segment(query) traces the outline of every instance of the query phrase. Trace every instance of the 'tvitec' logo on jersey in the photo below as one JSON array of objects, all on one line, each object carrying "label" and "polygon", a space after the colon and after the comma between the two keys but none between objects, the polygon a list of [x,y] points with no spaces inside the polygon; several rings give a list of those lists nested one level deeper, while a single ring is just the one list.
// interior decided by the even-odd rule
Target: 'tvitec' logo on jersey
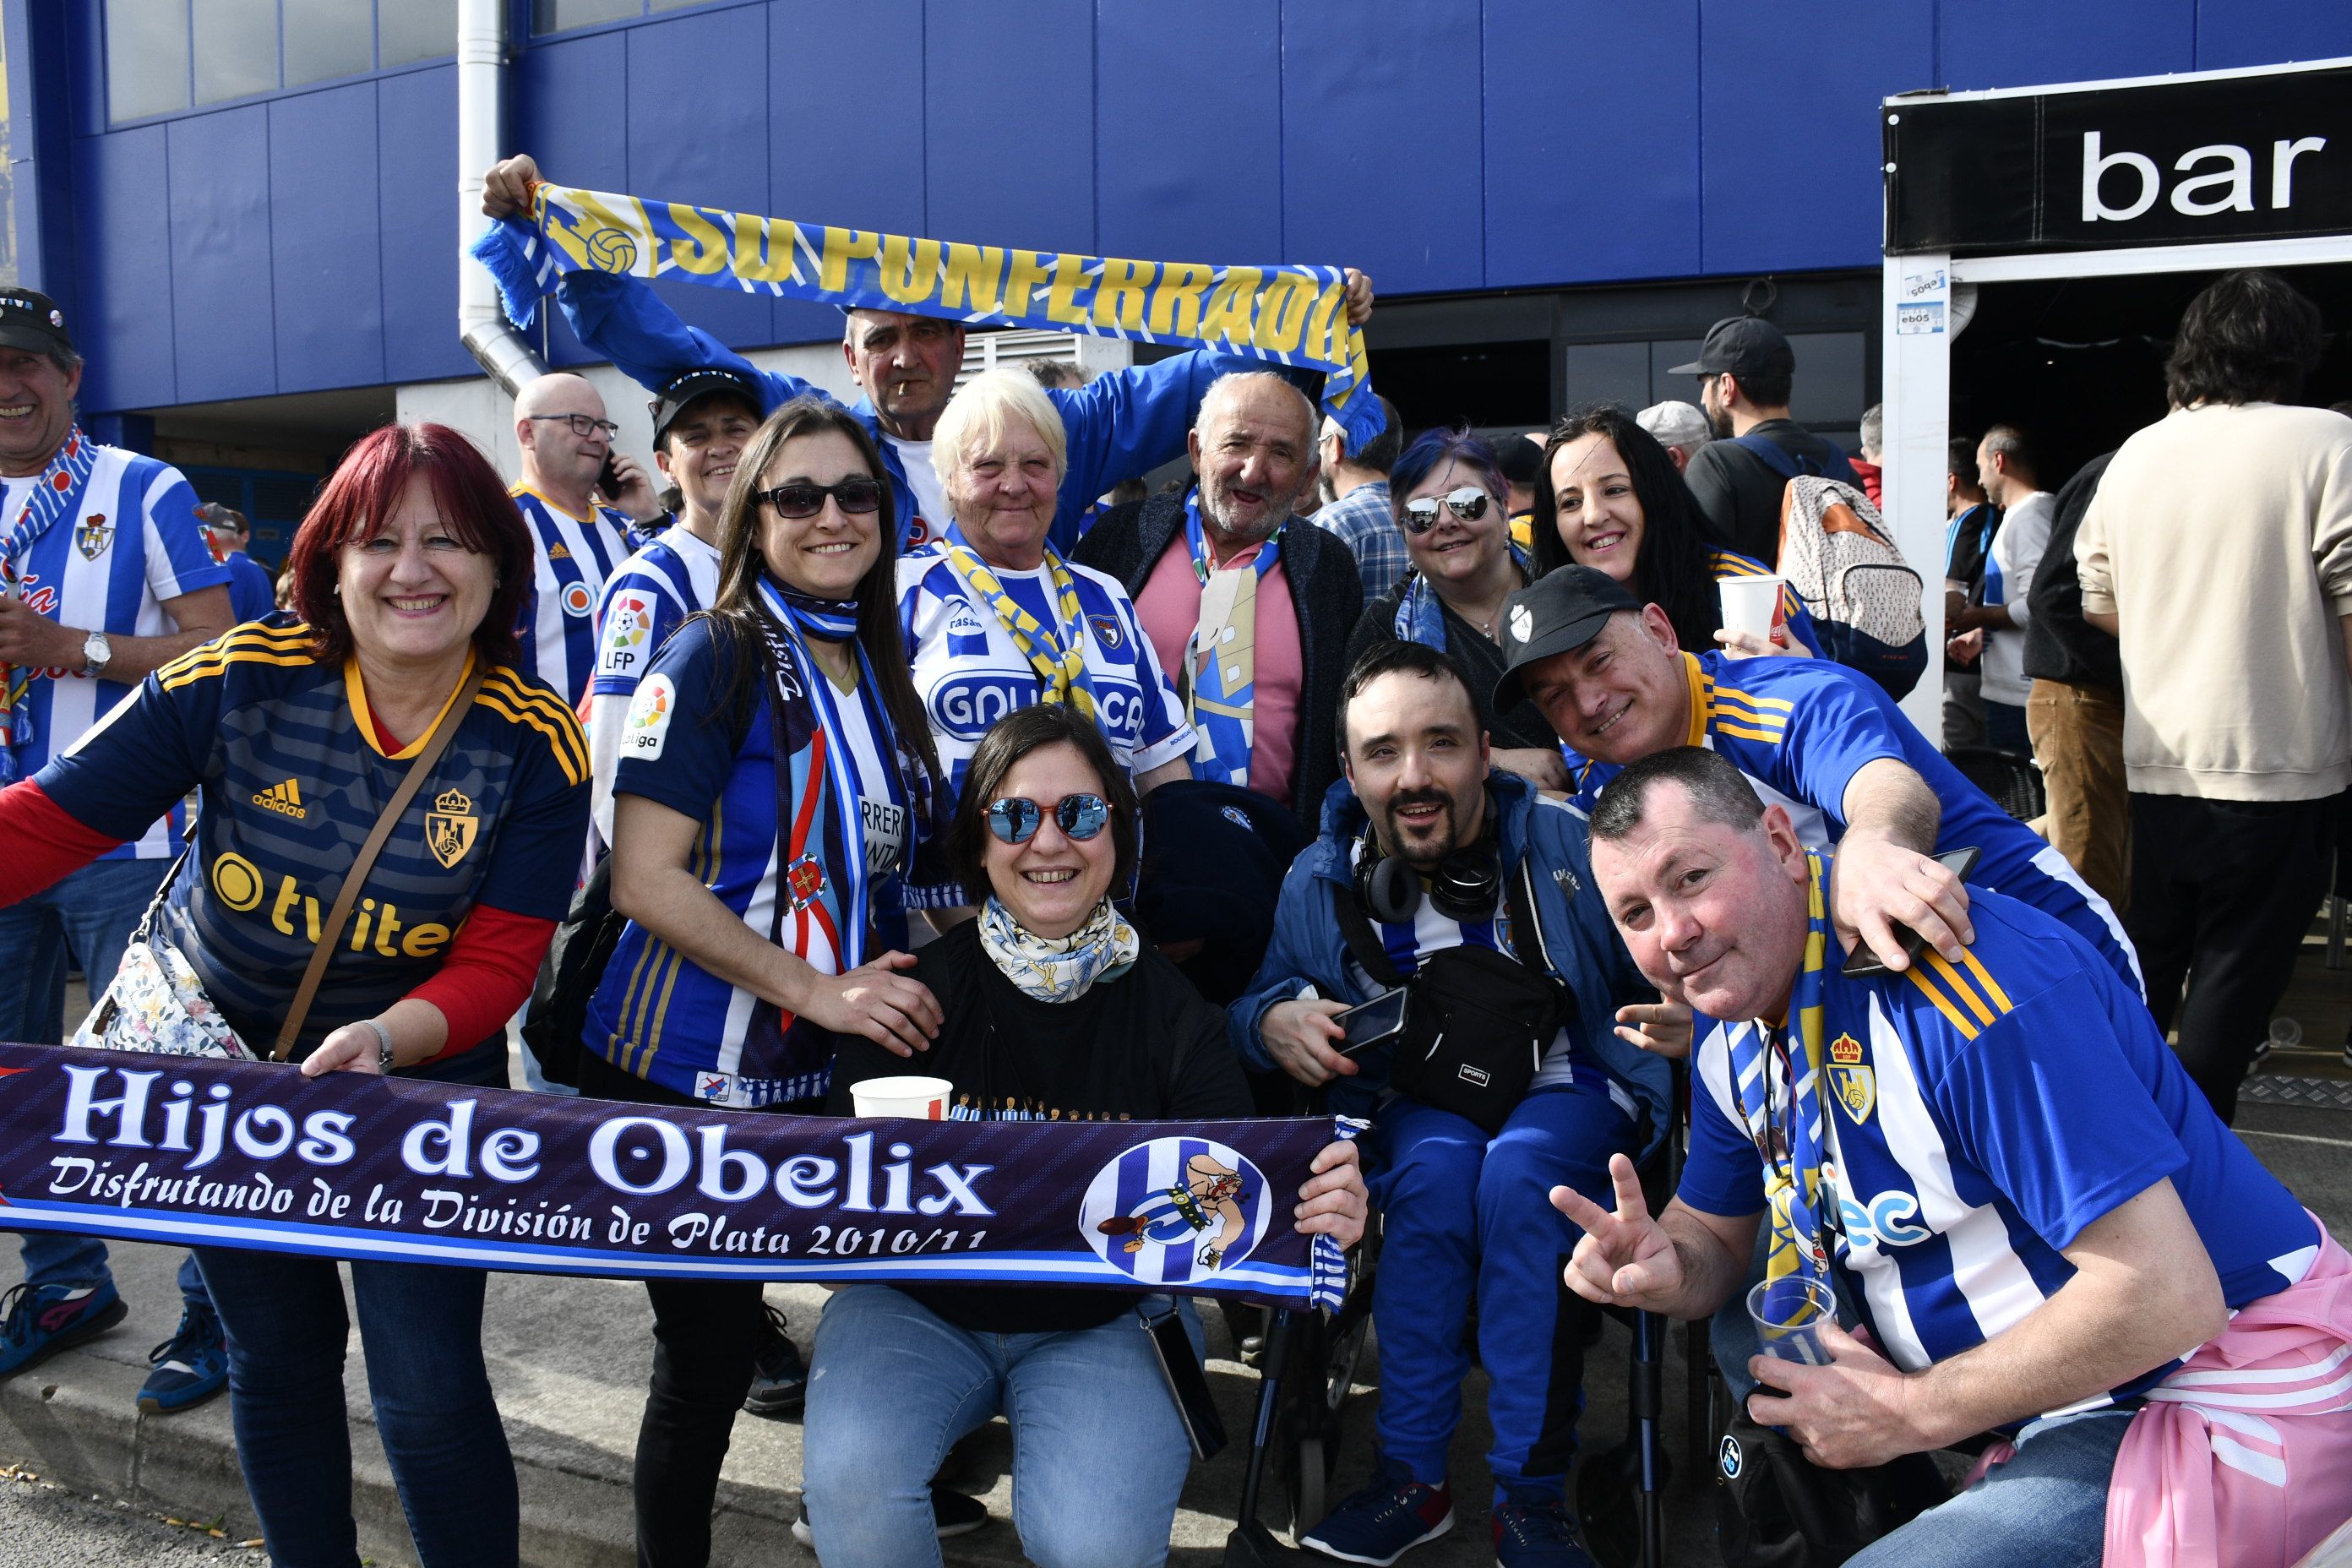
[{"label": "'tvitec' logo on jersey", "polygon": [[428,847],[444,868],[453,868],[477,840],[479,823],[468,796],[454,788],[442,793],[435,801],[435,807],[425,818],[425,837]]},{"label": "'tvitec' logo on jersey", "polygon": [[92,513],[78,525],[73,535],[77,548],[86,560],[94,561],[108,550],[116,531],[103,513]]},{"label": "'tvitec' logo on jersey", "polygon": [[1837,1100],[1856,1124],[1866,1120],[1875,1105],[1874,1070],[1864,1062],[1864,1047],[1849,1034],[1842,1034],[1829,1044],[1827,1069]]},{"label": "'tvitec' logo on jersey", "polygon": [[1105,1165],[1090,1183],[1082,1204],[1078,1226],[1097,1256],[1143,1284],[1180,1285],[1240,1264],[1265,1233],[1271,1215],[1265,1181],[1255,1164],[1225,1145],[1197,1137],[1160,1138],[1130,1148]]}]

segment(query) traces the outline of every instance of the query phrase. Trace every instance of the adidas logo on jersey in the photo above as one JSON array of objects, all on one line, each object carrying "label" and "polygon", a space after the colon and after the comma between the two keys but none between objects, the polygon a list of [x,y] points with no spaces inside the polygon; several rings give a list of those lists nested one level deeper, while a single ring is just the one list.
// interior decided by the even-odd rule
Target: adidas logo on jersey
[{"label": "adidas logo on jersey", "polygon": [[301,803],[297,782],[291,778],[266,791],[257,793],[251,796],[253,804],[299,820],[306,818],[306,809]]}]

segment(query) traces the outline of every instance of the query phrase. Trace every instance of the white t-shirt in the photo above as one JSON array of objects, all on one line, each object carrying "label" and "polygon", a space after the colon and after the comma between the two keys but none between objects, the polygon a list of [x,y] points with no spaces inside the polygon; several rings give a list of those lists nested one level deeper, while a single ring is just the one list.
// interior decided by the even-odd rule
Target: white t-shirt
[{"label": "white t-shirt", "polygon": [[943,537],[950,516],[943,488],[933,464],[933,442],[908,440],[885,434],[881,438],[896,452],[903,467],[907,480],[916,498],[919,512],[926,526],[920,543],[927,544]]},{"label": "white t-shirt", "polygon": [[1984,603],[2007,606],[2013,626],[1988,626],[1981,663],[1981,695],[1985,700],[2022,707],[2032,686],[2022,670],[2030,586],[2049,542],[2054,517],[2054,497],[2037,490],[2008,509],[1994,540],[1986,570]]}]

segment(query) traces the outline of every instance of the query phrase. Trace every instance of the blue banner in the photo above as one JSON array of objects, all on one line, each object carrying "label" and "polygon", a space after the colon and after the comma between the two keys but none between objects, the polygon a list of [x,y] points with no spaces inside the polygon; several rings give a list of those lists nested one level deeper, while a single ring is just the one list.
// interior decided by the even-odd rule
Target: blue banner
[{"label": "blue banner", "polygon": [[1298,1234],[1290,1216],[1316,1152],[1353,1126],[1327,1118],[1181,1123],[1120,1121],[982,1122],[850,1120],[629,1104],[344,1073],[309,1079],[282,1065],[0,1044],[0,1229],[58,1230],[127,1239],[575,1275],[1067,1286],[1164,1290],[1286,1306],[1337,1306],[1345,1284],[1345,1258],[1330,1237]]},{"label": "blue banner", "polygon": [[953,243],[755,216],[543,183],[533,185],[531,217],[497,222],[475,243],[472,254],[494,273],[509,318],[527,330],[563,270],[594,270],[650,279],[659,278],[835,305],[940,317],[971,325],[1032,328],[1215,350],[1323,372],[1323,407],[1347,432],[1351,453],[1380,434],[1384,420],[1370,387],[1368,355],[1361,331],[1349,321],[1341,268],[1141,261]]}]

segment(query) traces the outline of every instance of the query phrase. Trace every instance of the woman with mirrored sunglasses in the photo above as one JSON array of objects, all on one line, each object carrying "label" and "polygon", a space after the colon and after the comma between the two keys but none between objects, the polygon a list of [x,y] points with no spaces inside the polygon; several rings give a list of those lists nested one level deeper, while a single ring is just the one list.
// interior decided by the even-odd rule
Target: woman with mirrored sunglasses
[{"label": "woman with mirrored sunglasses", "polygon": [[[896,532],[879,458],[863,424],[836,404],[803,397],[779,407],[748,441],[719,516],[719,583],[712,608],[686,621],[656,654],[629,703],[615,774],[610,901],[626,921],[588,1008],[579,1084],[583,1095],[636,1102],[805,1112],[821,1107],[840,1041],[856,1037],[903,1058],[925,1048],[941,1016],[930,992],[911,974],[900,883],[915,847],[933,768],[928,730],[907,673],[892,595]],[[648,1279],[656,1347],[634,1476],[639,1562],[663,1564],[707,1562],[714,1492],[734,1418],[752,1378],[763,1300],[758,1281]]]},{"label": "woman with mirrored sunglasses", "polygon": [[1501,620],[1508,596],[1529,581],[1528,563],[1510,540],[1506,503],[1509,489],[1492,446],[1465,427],[1427,431],[1401,455],[1390,476],[1391,503],[1413,569],[1397,587],[1368,605],[1351,636],[1343,664],[1349,668],[1370,647],[1388,641],[1412,640],[1445,651],[1463,669],[1491,741],[1494,765],[1525,777],[1540,788],[1565,791],[1569,783],[1557,736],[1534,703],[1523,700],[1497,715],[1488,698],[1502,672]]},{"label": "woman with mirrored sunglasses", "polygon": [[[901,563],[898,583],[915,687],[926,705],[951,809],[975,747],[992,721],[1030,703],[1067,704],[1098,727],[1118,764],[1143,793],[1170,779],[1189,778],[1194,731],[1140,625],[1131,596],[1117,578],[1064,560],[1046,541],[1068,455],[1065,424],[1033,376],[1018,372],[991,372],[973,378],[950,400],[934,433],[932,454],[953,518],[945,539]],[[908,887],[908,907],[926,910],[941,929],[969,915],[975,898],[941,865],[926,856]]]},{"label": "woman with mirrored sunglasses", "polygon": [[[941,1562],[925,1499],[926,1482],[951,1443],[1000,1413],[1013,1427],[1013,1512],[1026,1558],[1045,1568],[1142,1568],[1162,1563],[1192,1453],[1138,1312],[1166,1313],[1171,1299],[1074,1289],[856,1283],[828,1301],[813,1352],[804,1484],[814,1547],[827,1568],[906,1568]],[[1207,1120],[1252,1116],[1253,1101],[1223,1019],[1110,904],[1138,853],[1136,797],[1099,731],[1066,706],[1039,704],[1000,720],[976,748],[948,842],[962,881],[986,896],[981,914],[922,950],[915,973],[940,1000],[946,1020],[921,1068],[953,1085],[950,1115],[962,1120]],[[1332,1143],[1297,1195],[1298,1227],[1351,1246],[1361,1234],[1366,1200],[1353,1144]],[[835,1073],[831,1109],[850,1115],[852,1084],[904,1068],[887,1050],[846,1041]],[[1213,1208],[1234,1173],[1204,1168],[1187,1176],[1193,1196]],[[1190,1301],[1172,1302],[1199,1353],[1202,1340]]]},{"label": "woman with mirrored sunglasses", "polygon": [[1818,656],[1820,643],[1811,618],[1791,590],[1783,588],[1784,641],[1772,643],[1724,631],[1717,584],[1727,579],[1774,574],[1770,565],[1717,547],[1705,538],[1688,489],[1665,448],[1624,411],[1612,405],[1597,405],[1570,413],[1555,426],[1547,440],[1535,497],[1533,559],[1537,576],[1570,562],[1601,570],[1640,598],[1665,609],[1681,647],[1697,654],[1719,646],[1735,657]]}]

